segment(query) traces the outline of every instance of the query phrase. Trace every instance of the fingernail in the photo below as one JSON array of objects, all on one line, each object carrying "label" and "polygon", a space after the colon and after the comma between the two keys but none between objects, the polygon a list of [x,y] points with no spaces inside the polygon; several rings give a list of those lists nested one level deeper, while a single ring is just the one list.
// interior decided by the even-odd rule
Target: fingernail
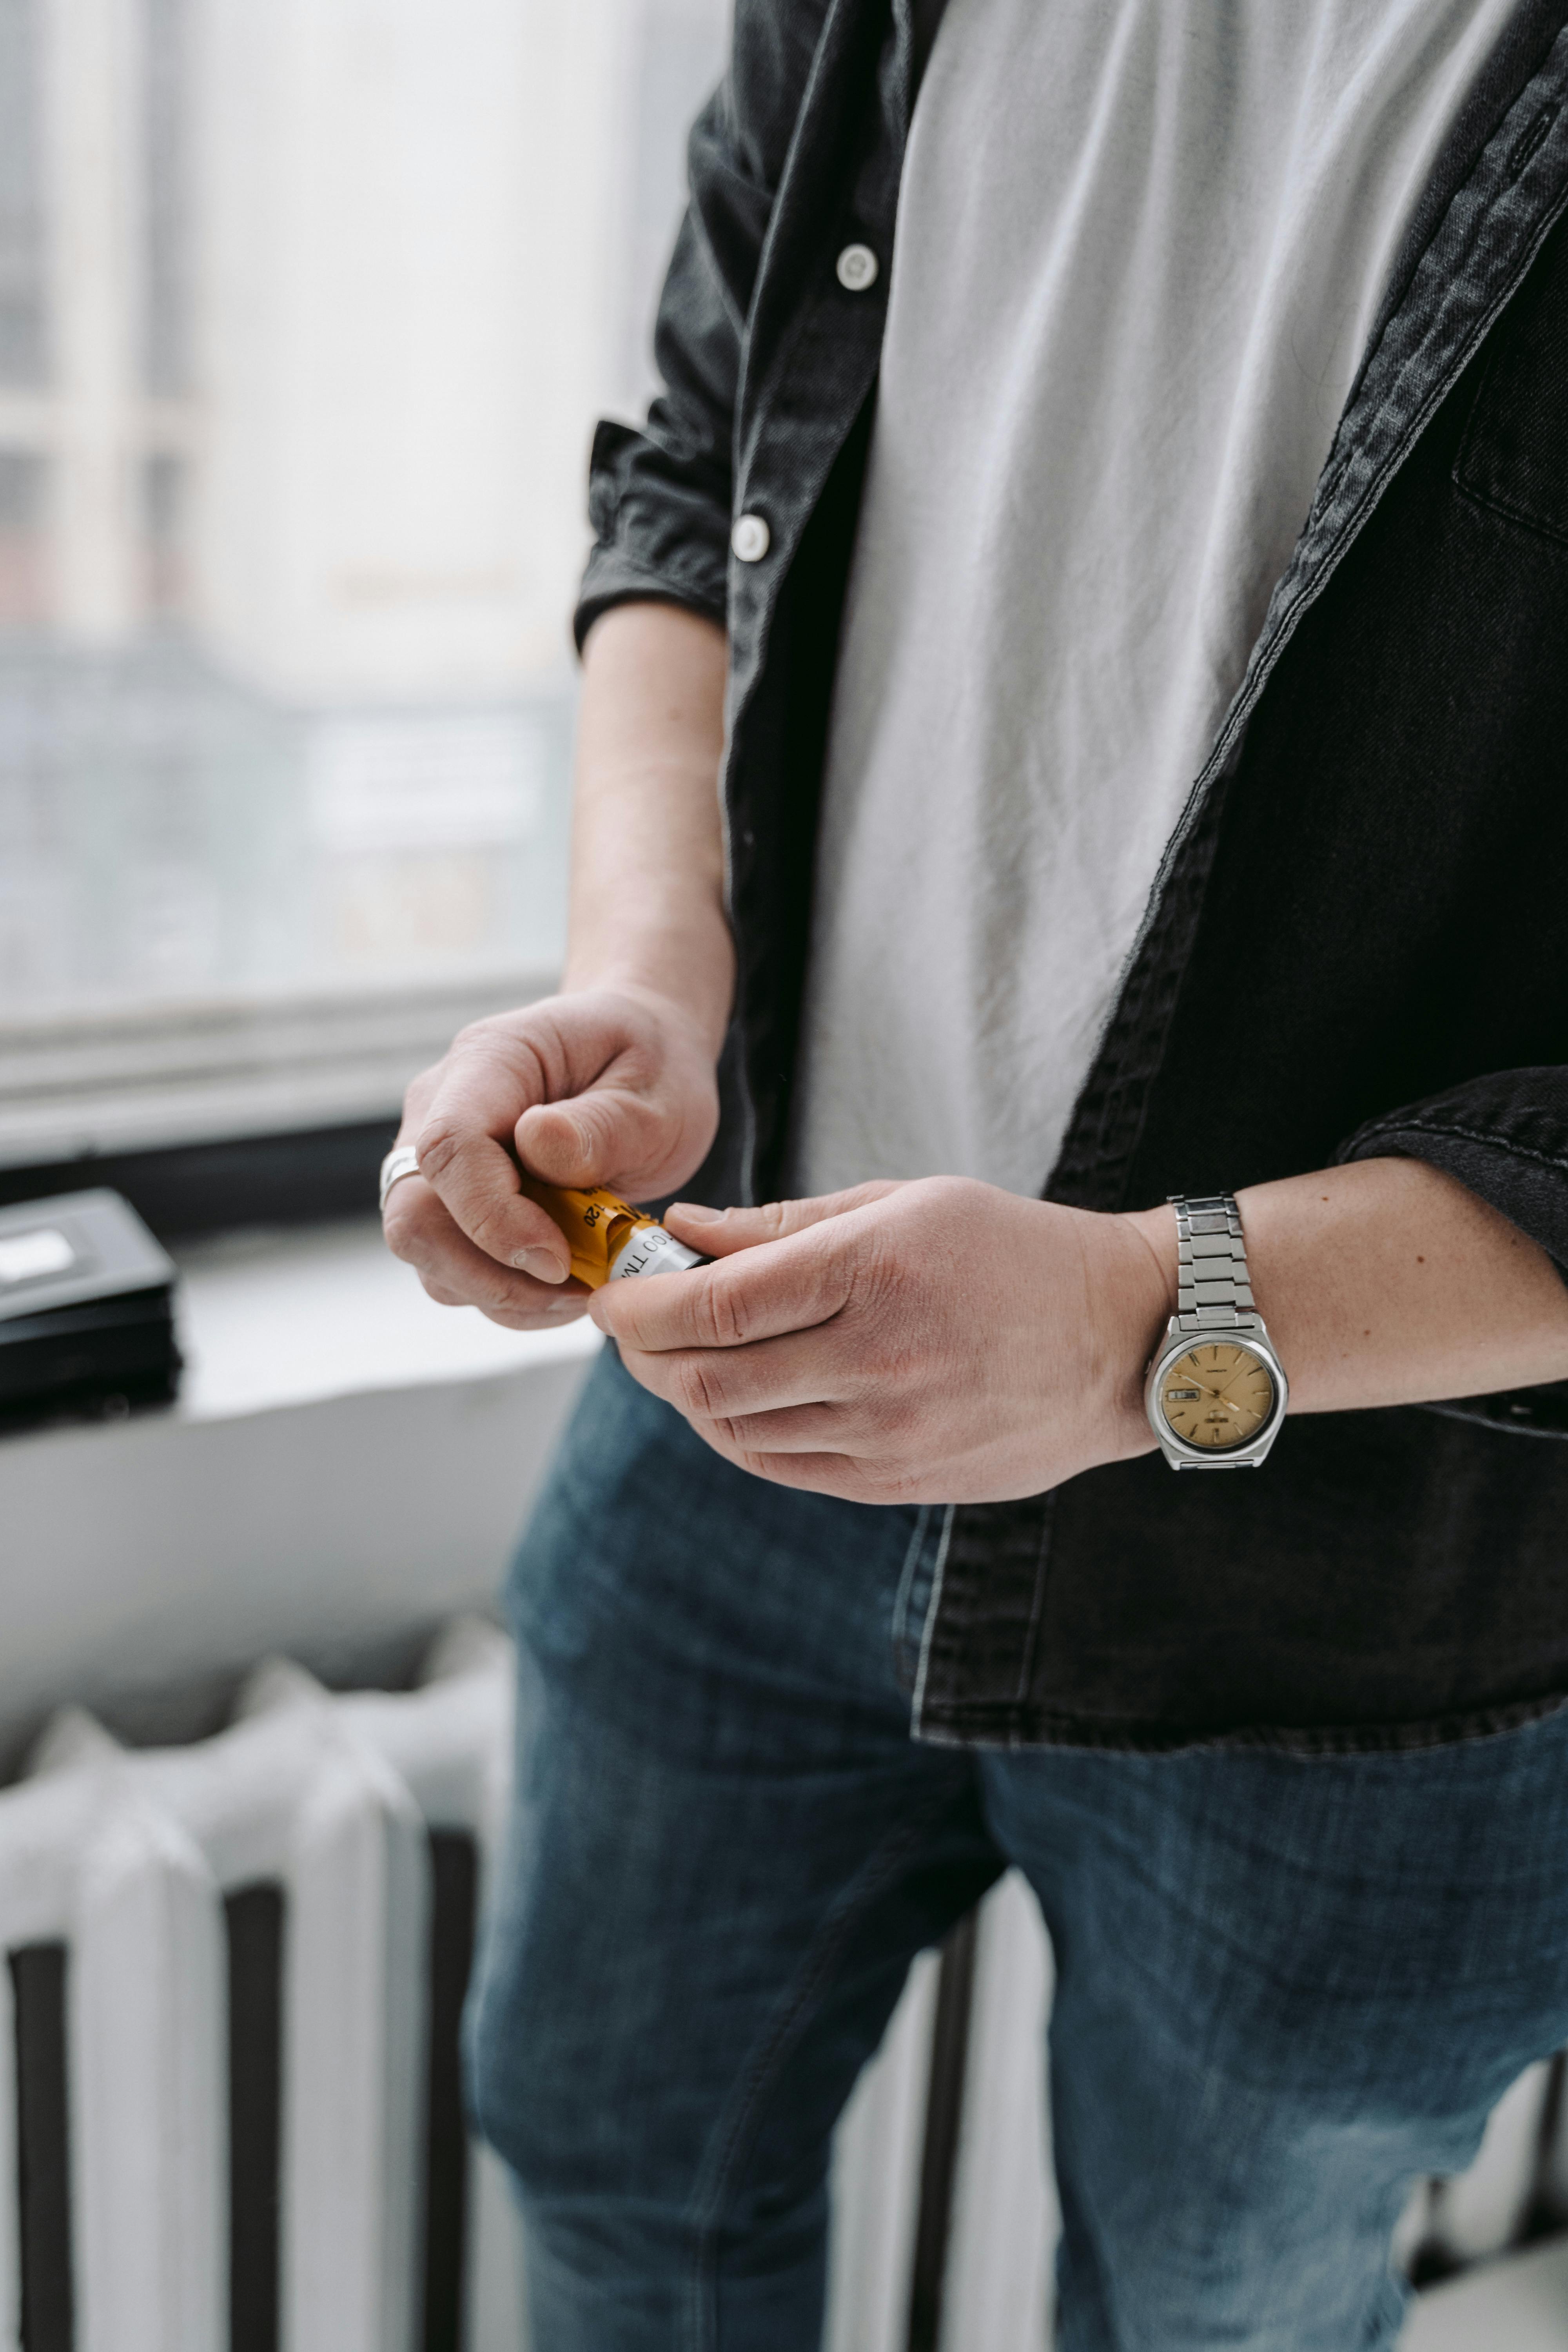
[{"label": "fingernail", "polygon": [[515,1254],[512,1262],[514,1267],[538,1279],[553,1285],[558,1284],[565,1278],[552,1255],[537,1250],[526,1248]]},{"label": "fingernail", "polygon": [[729,1212],[704,1205],[679,1202],[671,1205],[685,1221],[700,1225],[720,1223]]}]

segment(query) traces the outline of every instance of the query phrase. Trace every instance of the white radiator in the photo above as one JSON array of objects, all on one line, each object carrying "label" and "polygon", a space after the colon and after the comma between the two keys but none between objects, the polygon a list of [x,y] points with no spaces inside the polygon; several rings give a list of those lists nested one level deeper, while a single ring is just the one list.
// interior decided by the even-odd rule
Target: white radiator
[{"label": "white radiator", "polygon": [[[520,2340],[510,2217],[489,2159],[471,2159],[456,2183],[426,2165],[455,2092],[455,2049],[432,2050],[432,1976],[466,1947],[477,1884],[461,1885],[469,1840],[481,1882],[505,1804],[512,1697],[510,1646],[493,1628],[463,1622],[438,1643],[418,1691],[331,1697],[297,1666],[264,1665],[248,1683],[231,1728],[193,1747],[129,1753],[79,1711],[58,1716],[39,1747],[31,1779],[0,1798],[0,1938],[12,1958],[0,1981],[0,2045],[21,2058],[0,2074],[0,2345],[21,2347],[25,2287],[30,2352],[398,2352],[451,2343],[463,2289],[472,2352],[515,2352]],[[270,2032],[279,2039],[274,2084],[247,2080]],[[460,1916],[444,1920],[432,1896],[457,1875]],[[231,2091],[236,2095],[233,2237],[229,2207]],[[455,2004],[449,1984],[438,2029],[448,2044]]]},{"label": "white radiator", "polygon": [[[297,1666],[277,1661],[251,1676],[229,1728],[194,1746],[130,1752],[77,1709],[55,1717],[24,1780],[0,1800],[0,2352],[527,2352],[515,2225],[500,2166],[466,2144],[458,2106],[456,2031],[477,1905],[502,1824],[511,1747],[510,1645],[489,1624],[463,1620],[436,1643],[417,1690],[332,1696]],[[843,2121],[837,2147],[826,2352],[1039,2352],[1049,2337],[1056,2211],[1040,2083],[1051,1961],[1032,1896],[1010,1874],[984,1904],[962,1969],[924,1957]],[[1561,2074],[1535,2068],[1501,2105],[1474,2171],[1417,2200],[1406,2221],[1405,2252],[1433,2278],[1498,2252],[1536,2229],[1561,2189]]]}]

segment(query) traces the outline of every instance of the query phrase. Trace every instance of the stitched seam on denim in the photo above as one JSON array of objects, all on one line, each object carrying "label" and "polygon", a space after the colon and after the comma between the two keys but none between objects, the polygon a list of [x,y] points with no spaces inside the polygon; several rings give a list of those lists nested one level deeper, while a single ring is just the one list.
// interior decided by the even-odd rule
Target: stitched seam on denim
[{"label": "stitched seam on denim", "polygon": [[892,1624],[892,1651],[895,1677],[900,1689],[904,1687],[904,1664],[910,1645],[907,1635],[908,1607],[916,1570],[929,1527],[932,1505],[921,1505],[919,1509],[900,1573],[894,1603]]},{"label": "stitched seam on denim", "polygon": [[1503,1737],[1552,1718],[1568,1707],[1568,1691],[1559,1690],[1542,1696],[1382,1725],[1310,1727],[1249,1725],[1214,1733],[1165,1729],[1144,1719],[1122,1729],[1037,1709],[995,1706],[987,1702],[962,1703],[948,1709],[949,1721],[921,1735],[929,1744],[954,1748],[1048,1748],[1072,1752],[1161,1756],[1233,1752],[1279,1754],[1303,1762],[1363,1755],[1394,1757]]},{"label": "stitched seam on denim", "polygon": [[710,2188],[704,2193],[700,2183],[688,2210],[697,2224],[698,2248],[692,2269],[689,2303],[691,2352],[715,2352],[717,2341],[712,2291],[717,2285],[716,2239],[724,2203],[766,2091],[776,2079],[780,2062],[795,2039],[795,2029],[817,2004],[850,1933],[951,1800],[945,1789],[922,1804],[867,1865],[862,1879],[809,1963],[790,2002],[752,2063],[740,2075],[741,2105],[708,2169],[718,2168]]},{"label": "stitched seam on denim", "polygon": [[[735,303],[703,216],[691,192],[689,165],[687,177],[689,194],[684,218],[703,257],[727,322],[734,335],[738,348],[743,345],[746,319]],[[721,156],[719,169],[742,186],[751,190],[757,185]],[[777,203],[775,191],[772,202]]]},{"label": "stitched seam on denim", "polygon": [[[1539,1422],[1529,1417],[1469,1408],[1453,1400],[1423,1401],[1418,1409],[1470,1425],[1485,1428],[1505,1436],[1530,1438],[1560,1443],[1568,1442],[1568,1429]],[[1494,1392],[1500,1407],[1515,1396],[1528,1396],[1529,1391],[1505,1391]]]},{"label": "stitched seam on denim", "polygon": [[1042,1509],[1039,1536],[1037,1549],[1031,1613],[1022,1646],[1014,1702],[1021,1706],[1026,1703],[1033,1671],[1039,1630],[1043,1615],[1044,1596],[1050,1568],[1050,1539],[1053,1527],[1055,1495],[1047,1497]]},{"label": "stitched seam on denim", "polygon": [[945,1515],[922,1633],[920,1661],[916,1685],[911,1703],[911,1736],[922,1735],[922,1715],[934,1631],[942,1603],[948,1555],[957,1507],[951,1504],[945,1507]]},{"label": "stitched seam on denim", "polygon": [[[1504,165],[1502,181],[1489,203],[1479,206],[1472,231],[1455,268],[1449,273],[1448,292],[1456,291],[1487,224],[1491,207],[1514,187],[1552,129],[1563,106],[1561,96],[1538,111],[1526,132],[1517,139]],[[1419,280],[1456,207],[1500,143],[1503,124],[1521,106],[1533,86],[1550,70],[1564,28],[1557,33],[1460,184],[1454,189],[1441,219],[1435,224],[1425,251],[1411,276],[1406,300]],[[1405,314],[1406,303],[1403,301],[1383,322],[1375,342],[1360,368],[1354,392],[1357,399],[1390,334]],[[1561,205],[1549,215],[1545,229],[1531,247],[1524,267],[1528,270]],[[1353,455],[1352,451],[1342,462],[1338,473],[1342,474]],[[1485,332],[1497,315],[1496,309],[1488,315]]]},{"label": "stitched seam on denim", "polygon": [[1458,494],[1471,505],[1495,514],[1506,521],[1555,545],[1568,547],[1568,524],[1558,525],[1549,521],[1532,510],[1522,508],[1500,497],[1477,489],[1456,478],[1455,486]]},{"label": "stitched seam on denim", "polygon": [[1508,158],[1505,169],[1506,181],[1510,186],[1518,180],[1547,136],[1561,107],[1561,100],[1557,104],[1542,108],[1517,141]]},{"label": "stitched seam on denim", "polygon": [[1380,1122],[1357,1131],[1356,1143],[1409,1134],[1470,1140],[1510,1157],[1527,1159],[1568,1173],[1568,1158],[1503,1139],[1491,1133],[1455,1121],[1433,1121],[1412,1118]]}]

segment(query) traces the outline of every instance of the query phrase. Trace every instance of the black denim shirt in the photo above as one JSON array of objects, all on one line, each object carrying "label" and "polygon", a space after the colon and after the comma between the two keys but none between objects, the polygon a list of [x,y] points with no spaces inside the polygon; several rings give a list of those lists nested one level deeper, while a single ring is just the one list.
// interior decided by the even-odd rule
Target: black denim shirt
[{"label": "black denim shirt", "polygon": [[[1234,701],[1165,855],[1117,1001],[1047,1193],[1107,1211],[1393,1152],[1423,1159],[1473,1187],[1568,1267],[1568,0],[1524,0],[1450,134],[1415,218],[1301,535]],[[1568,1681],[1568,1385],[1453,1404],[1291,1420],[1261,1473],[1173,1477],[1157,1457],[1091,1470],[1047,1496],[940,1514],[914,1726],[928,1739],[1156,1748],[1245,1739],[1313,1750],[1398,1747],[1495,1729],[1561,1702]],[[739,992],[721,1069],[723,1123],[698,1196],[751,1201],[777,1192],[795,1076],[828,702],[874,397],[909,109],[933,11],[890,0],[737,0],[731,68],[691,133],[691,203],[668,275],[656,339],[665,388],[642,431],[600,426],[590,477],[595,535],[577,626],[626,598],[669,598],[725,624],[731,652],[724,801]],[[1249,1023],[1217,1050],[1205,1010],[1241,947],[1248,955]],[[847,291],[833,265],[847,243],[869,244],[884,265],[871,289]],[[762,562],[733,560],[729,532],[742,512],[769,526]]]}]

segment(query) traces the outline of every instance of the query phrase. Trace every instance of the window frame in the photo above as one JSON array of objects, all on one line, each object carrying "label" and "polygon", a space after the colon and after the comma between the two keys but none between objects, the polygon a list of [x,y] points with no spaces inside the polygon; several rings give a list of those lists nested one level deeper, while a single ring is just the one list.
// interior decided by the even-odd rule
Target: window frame
[{"label": "window frame", "polygon": [[554,988],[552,973],[515,971],[416,986],[125,1011],[0,1024],[0,1205],[104,1183],[123,1193],[160,1239],[374,1213],[378,1165],[395,1135],[406,1081],[443,1055],[458,1030],[483,1016],[537,1001]]}]

